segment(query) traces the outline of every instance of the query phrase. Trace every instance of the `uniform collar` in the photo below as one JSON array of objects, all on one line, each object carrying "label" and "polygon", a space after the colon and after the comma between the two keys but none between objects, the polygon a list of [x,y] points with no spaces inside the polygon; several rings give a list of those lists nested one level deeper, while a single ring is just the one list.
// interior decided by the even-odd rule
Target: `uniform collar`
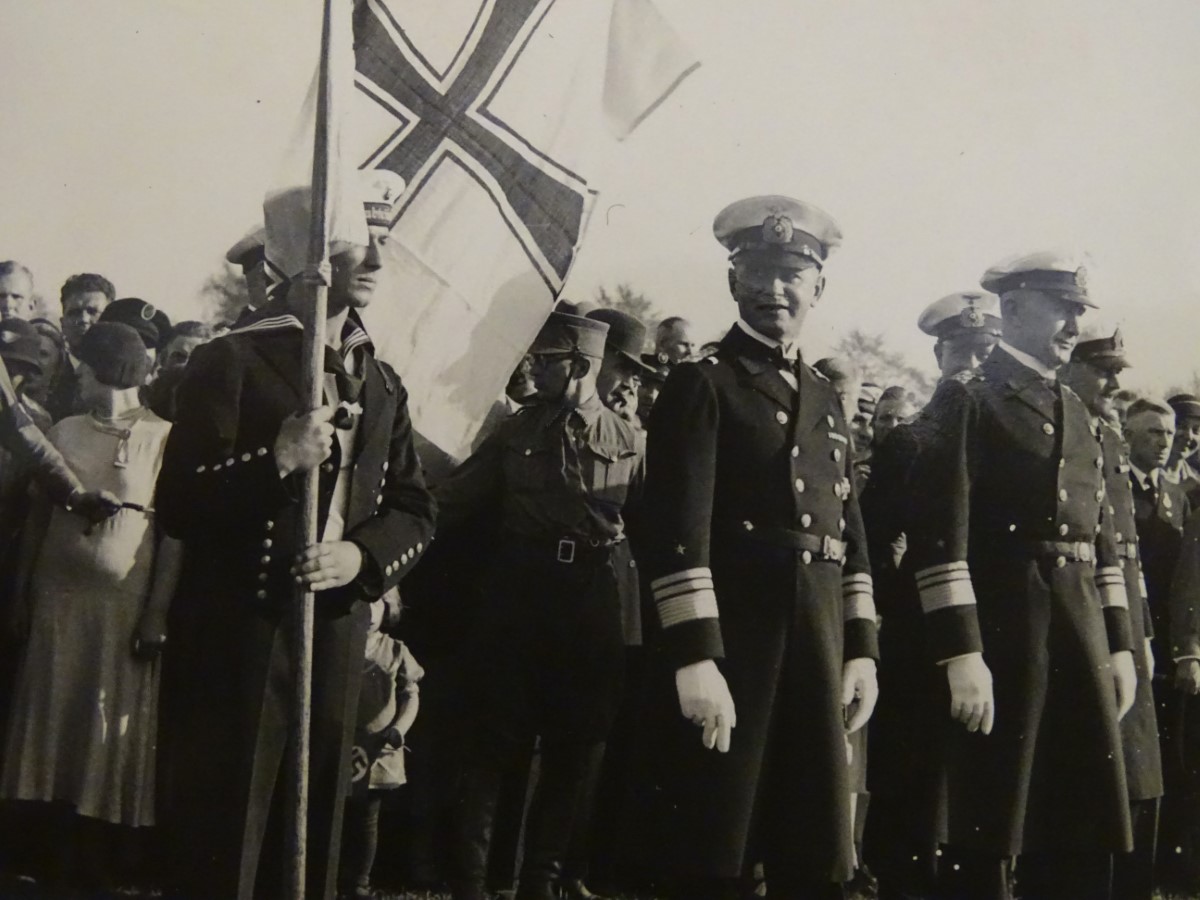
[{"label": "uniform collar", "polygon": [[1048,367],[1043,363],[1030,355],[1017,349],[1002,339],[998,345],[1018,362],[1037,373],[1040,377],[1052,382],[1057,379],[1057,369]]},{"label": "uniform collar", "polygon": [[794,361],[799,358],[799,348],[794,342],[786,344],[762,334],[754,329],[739,317],[735,323],[745,334],[772,350],[780,348],[785,359]]},{"label": "uniform collar", "polygon": [[598,394],[594,393],[579,406],[562,406],[546,420],[546,424],[561,420],[560,417],[569,418],[573,414],[577,414],[584,422],[588,428],[592,427],[596,422],[605,408]]},{"label": "uniform collar", "polygon": [[1160,469],[1156,468],[1148,473],[1141,470],[1135,465],[1130,462],[1130,469],[1141,489],[1145,490],[1152,486],[1157,487],[1160,473]]},{"label": "uniform collar", "polygon": [[[249,315],[243,323],[229,334],[242,334],[255,332],[303,330],[303,325],[282,300],[273,300]],[[373,355],[374,346],[356,311],[351,309],[346,317],[341,332],[341,344],[338,350],[343,359],[349,358],[355,349],[365,346]]]}]

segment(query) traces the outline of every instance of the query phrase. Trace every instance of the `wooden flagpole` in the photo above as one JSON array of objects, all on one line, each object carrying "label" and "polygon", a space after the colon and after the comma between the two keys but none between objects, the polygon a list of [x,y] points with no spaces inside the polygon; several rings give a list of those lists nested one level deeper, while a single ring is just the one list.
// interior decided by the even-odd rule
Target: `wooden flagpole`
[{"label": "wooden flagpole", "polygon": [[[324,0],[311,186],[310,242],[304,279],[313,296],[313,303],[305,311],[302,358],[305,364],[303,383],[309,412],[323,405],[323,371],[330,264],[329,259],[330,223],[328,199],[332,160],[330,141],[332,0]],[[292,751],[290,821],[288,848],[288,896],[297,900],[305,898],[313,654],[314,593],[299,585],[293,606],[292,650],[294,691],[289,740]],[[301,546],[308,547],[318,541],[319,468],[306,472],[302,493]]]}]

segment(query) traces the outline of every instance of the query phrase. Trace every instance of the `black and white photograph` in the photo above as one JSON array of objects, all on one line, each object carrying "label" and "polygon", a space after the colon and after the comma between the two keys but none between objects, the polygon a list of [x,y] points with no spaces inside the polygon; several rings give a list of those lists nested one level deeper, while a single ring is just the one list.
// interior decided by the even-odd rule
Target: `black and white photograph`
[{"label": "black and white photograph", "polygon": [[1200,900],[1200,220],[1200,3],[1093,0],[0,0],[0,898],[186,900]]}]

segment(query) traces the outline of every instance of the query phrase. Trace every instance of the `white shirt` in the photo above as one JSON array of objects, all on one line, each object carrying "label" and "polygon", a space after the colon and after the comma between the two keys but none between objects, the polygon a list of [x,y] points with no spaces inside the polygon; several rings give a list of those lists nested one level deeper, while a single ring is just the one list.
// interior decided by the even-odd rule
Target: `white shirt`
[{"label": "white shirt", "polygon": [[[754,329],[739,317],[736,323],[739,328],[750,337],[772,349],[781,348],[784,358],[791,361],[796,361],[799,357],[798,348],[794,342],[785,344],[762,334]],[[794,372],[781,368],[780,374],[793,390],[798,390],[798,382]]]},{"label": "white shirt", "polygon": [[1046,366],[1039,360],[1022,351],[1015,348],[1002,339],[999,342],[999,346],[1012,356],[1019,362],[1033,370],[1042,377],[1050,381],[1055,381],[1057,376],[1057,370]]},{"label": "white shirt", "polygon": [[1160,471],[1158,467],[1147,474],[1130,463],[1130,469],[1140,488],[1145,490],[1152,486],[1158,488],[1158,478]]}]

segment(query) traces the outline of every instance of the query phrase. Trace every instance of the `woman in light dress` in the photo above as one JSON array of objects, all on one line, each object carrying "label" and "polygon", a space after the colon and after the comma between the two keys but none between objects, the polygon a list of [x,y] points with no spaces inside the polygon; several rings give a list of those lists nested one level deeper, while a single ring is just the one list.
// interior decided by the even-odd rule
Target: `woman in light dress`
[{"label": "woman in light dress", "polygon": [[95,525],[66,510],[40,502],[25,533],[14,629],[26,638],[5,738],[0,797],[23,801],[34,832],[48,831],[53,850],[42,873],[95,888],[117,847],[128,844],[126,829],[153,825],[159,664],[157,657],[165,642],[166,610],[179,574],[180,546],[155,529],[154,489],[170,424],[141,405],[138,394],[151,365],[139,333],[124,324],[98,323],[87,332],[80,350],[80,391],[89,413],[63,418],[48,434],[87,489],[111,491],[124,505],[114,517]]}]

